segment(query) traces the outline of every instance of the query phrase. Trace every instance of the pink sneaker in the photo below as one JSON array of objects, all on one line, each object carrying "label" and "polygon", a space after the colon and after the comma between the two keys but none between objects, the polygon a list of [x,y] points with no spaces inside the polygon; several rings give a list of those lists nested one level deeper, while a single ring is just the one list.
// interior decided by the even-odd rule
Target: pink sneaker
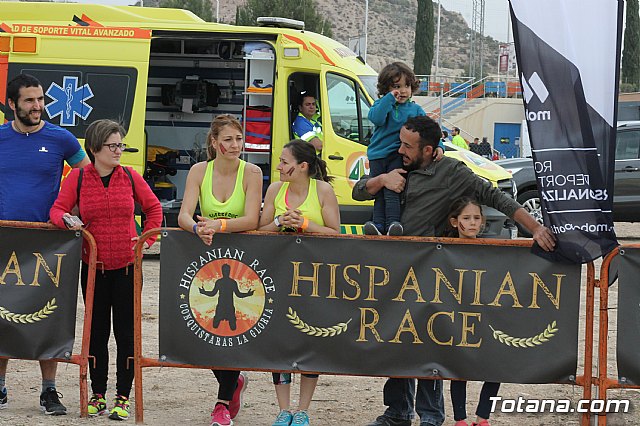
[{"label": "pink sneaker", "polygon": [[459,420],[461,421],[457,421],[454,426],[469,426],[467,422],[464,420]]},{"label": "pink sneaker", "polygon": [[229,410],[230,418],[233,419],[237,416],[242,406],[243,394],[247,387],[248,383],[248,376],[242,371],[239,376],[236,389],[233,394],[232,399],[229,403]]},{"label": "pink sneaker", "polygon": [[215,406],[213,411],[211,414],[211,421],[210,426],[229,426],[233,425],[233,421],[232,421],[228,410],[225,405],[220,403]]},{"label": "pink sneaker", "polygon": [[478,423],[474,422],[473,421],[472,426],[490,426],[490,422],[489,424],[488,420],[485,419]]}]

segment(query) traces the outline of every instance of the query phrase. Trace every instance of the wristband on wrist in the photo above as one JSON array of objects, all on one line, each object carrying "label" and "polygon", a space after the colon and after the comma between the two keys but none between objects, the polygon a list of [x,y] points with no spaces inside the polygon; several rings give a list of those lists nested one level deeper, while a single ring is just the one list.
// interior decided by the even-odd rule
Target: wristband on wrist
[{"label": "wristband on wrist", "polygon": [[220,219],[220,232],[225,232],[227,227],[227,220],[225,219]]},{"label": "wristband on wrist", "polygon": [[275,216],[274,221],[275,222],[273,222],[276,227],[279,228],[282,226],[279,219],[280,218],[279,214],[278,216]]},{"label": "wristband on wrist", "polygon": [[195,223],[192,228],[193,229],[193,233],[196,235],[198,235],[197,230],[197,223]]},{"label": "wristband on wrist", "polygon": [[302,231],[306,231],[309,225],[309,219],[306,217],[304,217],[303,222],[300,228]]}]

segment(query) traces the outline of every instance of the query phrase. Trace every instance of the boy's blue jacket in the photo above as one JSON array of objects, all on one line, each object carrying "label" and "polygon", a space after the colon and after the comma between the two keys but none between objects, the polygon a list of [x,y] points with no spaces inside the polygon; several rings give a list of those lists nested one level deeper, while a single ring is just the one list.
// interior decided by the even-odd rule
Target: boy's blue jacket
[{"label": "boy's blue jacket", "polygon": [[376,127],[367,150],[367,156],[369,160],[383,159],[395,152],[397,152],[400,145],[399,134],[401,128],[409,117],[422,116],[426,115],[423,109],[413,101],[408,101],[403,104],[398,104],[391,91],[384,96],[376,100],[370,109],[368,114],[368,118]]}]

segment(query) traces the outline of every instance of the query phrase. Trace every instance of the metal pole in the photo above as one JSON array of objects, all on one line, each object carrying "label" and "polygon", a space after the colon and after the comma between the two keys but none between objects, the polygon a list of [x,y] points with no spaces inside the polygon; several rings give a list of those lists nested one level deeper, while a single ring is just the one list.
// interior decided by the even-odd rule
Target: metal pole
[{"label": "metal pole", "polygon": [[216,0],[216,22],[219,23],[219,0]]},{"label": "metal pole", "polygon": [[437,29],[436,54],[436,59],[435,78],[437,82],[437,78],[439,71],[439,56],[440,40],[440,36],[441,14],[441,4],[440,0],[438,0],[438,8]]},{"label": "metal pole", "polygon": [[366,63],[367,58],[367,54],[368,32],[368,17],[369,1],[365,0],[365,9],[364,30],[364,41],[363,58]]},{"label": "metal pole", "polygon": [[440,91],[439,104],[439,108],[438,123],[441,128],[442,126],[443,104],[443,82],[440,82]]}]

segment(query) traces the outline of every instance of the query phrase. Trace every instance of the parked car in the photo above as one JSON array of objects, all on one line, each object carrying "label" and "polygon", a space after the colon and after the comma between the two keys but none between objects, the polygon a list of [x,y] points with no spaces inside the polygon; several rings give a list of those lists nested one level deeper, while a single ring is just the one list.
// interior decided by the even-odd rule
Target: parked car
[{"label": "parked car", "polygon": [[[617,130],[615,164],[614,198],[613,213],[614,221],[623,222],[640,222],[640,121],[618,122]],[[535,218],[541,223],[543,219],[540,204],[540,197],[534,171],[532,158],[514,158],[494,161],[511,173],[517,189],[517,201]],[[531,235],[524,229],[519,227],[520,235],[529,237]]]}]

